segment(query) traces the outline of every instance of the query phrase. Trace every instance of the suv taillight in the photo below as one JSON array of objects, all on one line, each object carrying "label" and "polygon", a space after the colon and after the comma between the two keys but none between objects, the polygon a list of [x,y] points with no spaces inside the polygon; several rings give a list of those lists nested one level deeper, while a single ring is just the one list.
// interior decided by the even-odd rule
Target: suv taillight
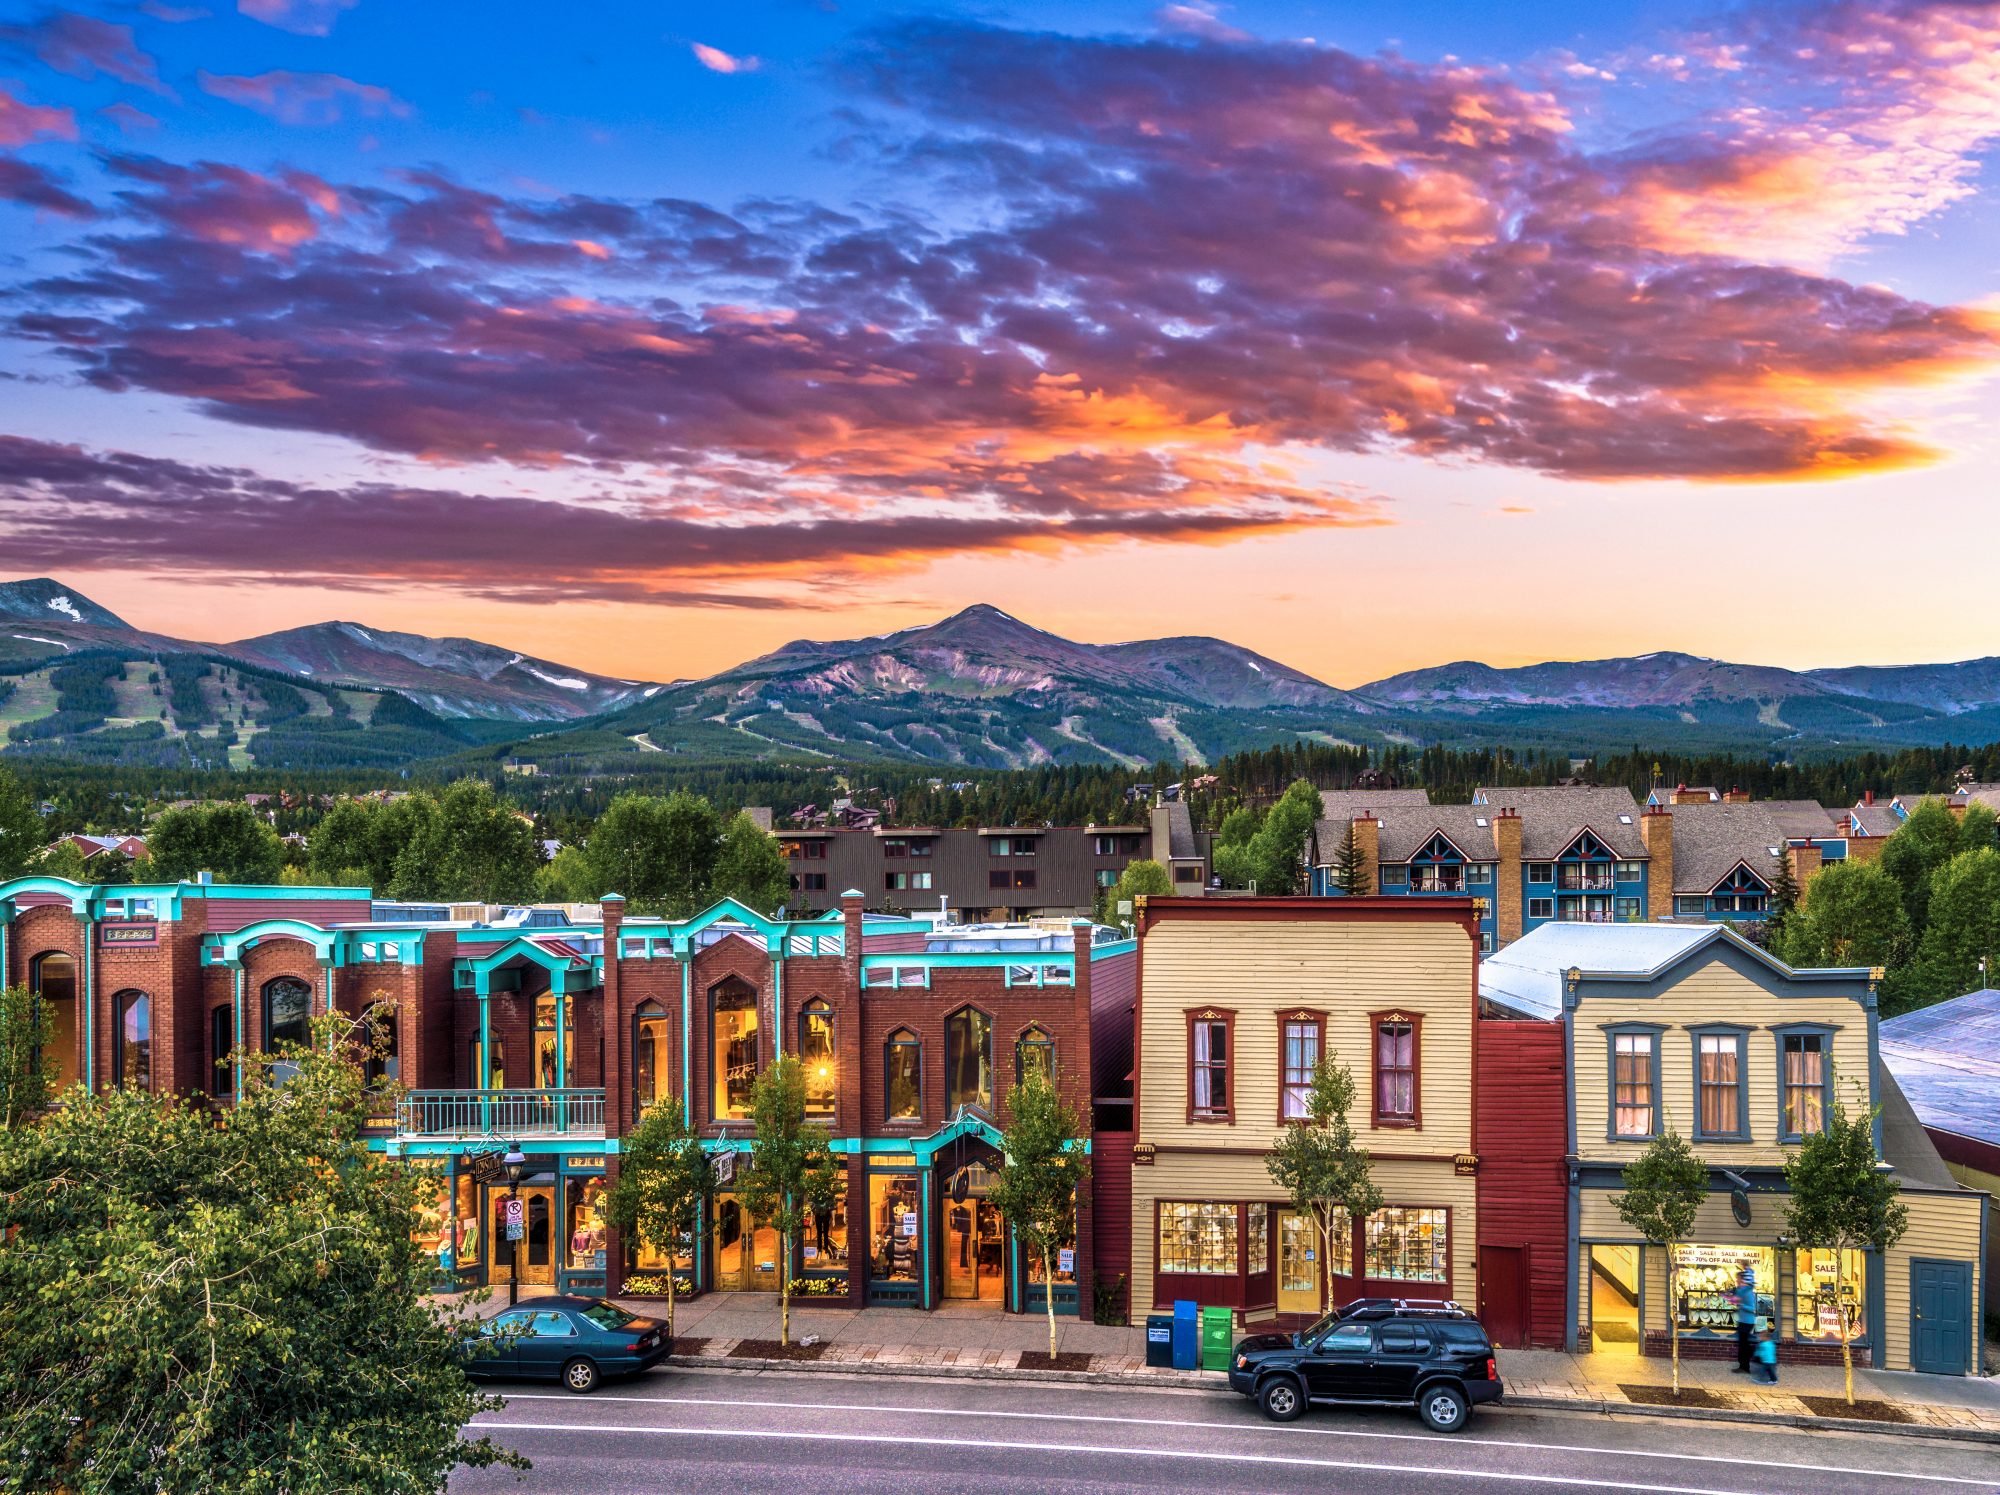
[{"label": "suv taillight", "polygon": [[1489,1356],[1486,1362],[1486,1380],[1495,1381],[1499,1380],[1497,1369],[1497,1361],[1495,1357]]}]

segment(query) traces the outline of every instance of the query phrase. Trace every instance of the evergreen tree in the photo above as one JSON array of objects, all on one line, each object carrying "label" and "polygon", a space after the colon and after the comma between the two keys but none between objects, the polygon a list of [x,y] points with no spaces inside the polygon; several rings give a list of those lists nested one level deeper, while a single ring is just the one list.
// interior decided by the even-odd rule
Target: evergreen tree
[{"label": "evergreen tree", "polygon": [[1333,877],[1335,884],[1343,894],[1350,896],[1364,896],[1373,892],[1371,873],[1357,840],[1351,819],[1346,825],[1335,853],[1333,864]]},{"label": "evergreen tree", "polygon": [[1769,887],[1768,915],[1765,921],[1765,935],[1763,943],[1769,948],[1778,948],[1783,937],[1784,926],[1799,902],[1800,890],[1789,846],[1780,844]]},{"label": "evergreen tree", "polygon": [[[1648,1242],[1663,1249],[1668,1263],[1667,1299],[1669,1306],[1679,1301],[1675,1247],[1686,1240],[1708,1193],[1709,1169],[1669,1122],[1661,1135],[1621,1171],[1625,1192],[1612,1199],[1619,1217]],[[1668,1329],[1672,1358],[1672,1385],[1676,1396],[1679,1391],[1679,1337],[1671,1321],[1671,1308]]]},{"label": "evergreen tree", "polygon": [[[1075,1110],[1062,1100],[1056,1075],[1039,1068],[1030,1070],[1008,1093],[1009,1124],[1002,1141],[1004,1164],[989,1188],[988,1200],[1011,1226],[1018,1248],[1041,1258],[1051,1362],[1057,1354],[1057,1330],[1054,1305],[1055,1253],[1074,1242],[1078,1196],[1091,1171],[1087,1150],[1088,1128]],[[1080,1305],[1085,1286],[1079,1281]]]}]

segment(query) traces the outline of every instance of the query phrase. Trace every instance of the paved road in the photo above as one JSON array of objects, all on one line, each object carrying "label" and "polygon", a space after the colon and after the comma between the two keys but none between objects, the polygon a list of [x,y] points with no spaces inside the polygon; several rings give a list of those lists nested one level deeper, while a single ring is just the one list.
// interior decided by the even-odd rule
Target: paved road
[{"label": "paved road", "polygon": [[683,1491],[843,1495],[950,1489],[969,1495],[1202,1489],[1204,1495],[1348,1492],[1395,1495],[1441,1492],[1645,1492],[1660,1495],[1963,1495],[2000,1490],[2000,1448],[1925,1440],[1503,1410],[1486,1412],[1461,1436],[1430,1436],[1411,1415],[1317,1411],[1296,1425],[1274,1426],[1244,1400],[1190,1392],[775,1373],[698,1373],[668,1369],[580,1398],[557,1389],[506,1382],[507,1407],[477,1425],[535,1462],[524,1486],[508,1471],[460,1471],[451,1488],[461,1492],[532,1490],[537,1495],[651,1495]]}]

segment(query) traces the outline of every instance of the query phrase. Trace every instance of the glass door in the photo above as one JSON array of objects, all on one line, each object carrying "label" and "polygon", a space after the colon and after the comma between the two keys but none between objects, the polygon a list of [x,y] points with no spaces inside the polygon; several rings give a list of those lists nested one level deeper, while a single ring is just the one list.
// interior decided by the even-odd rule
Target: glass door
[{"label": "glass door", "polygon": [[511,1242],[507,1238],[506,1219],[509,1190],[503,1186],[488,1187],[486,1218],[491,1224],[487,1237],[490,1262],[488,1282],[505,1285],[517,1274],[521,1284],[554,1286],[557,1263],[555,1240],[555,1192],[552,1184],[523,1184],[518,1191],[524,1227],[521,1239]]},{"label": "glass door", "polygon": [[1276,1305],[1279,1313],[1316,1316],[1321,1309],[1319,1246],[1317,1229],[1311,1217],[1286,1209],[1279,1214],[1278,1277],[1276,1287]]},{"label": "glass door", "polygon": [[969,1194],[963,1201],[945,1203],[944,1295],[947,1299],[1000,1302],[1005,1295],[1006,1229],[999,1211],[982,1196]]}]

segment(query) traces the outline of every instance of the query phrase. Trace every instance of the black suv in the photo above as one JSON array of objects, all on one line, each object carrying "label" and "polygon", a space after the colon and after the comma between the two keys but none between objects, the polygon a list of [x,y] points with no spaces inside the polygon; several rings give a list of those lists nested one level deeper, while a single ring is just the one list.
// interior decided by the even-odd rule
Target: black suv
[{"label": "black suv", "polygon": [[1256,1400],[1272,1420],[1289,1421],[1300,1417],[1312,1402],[1366,1406],[1414,1407],[1427,1426],[1444,1434],[1463,1429],[1472,1406],[1500,1401],[1503,1389],[1491,1343],[1479,1322],[1454,1304],[1369,1298],[1336,1310],[1297,1334],[1250,1335],[1236,1345],[1229,1374],[1231,1388]]}]

